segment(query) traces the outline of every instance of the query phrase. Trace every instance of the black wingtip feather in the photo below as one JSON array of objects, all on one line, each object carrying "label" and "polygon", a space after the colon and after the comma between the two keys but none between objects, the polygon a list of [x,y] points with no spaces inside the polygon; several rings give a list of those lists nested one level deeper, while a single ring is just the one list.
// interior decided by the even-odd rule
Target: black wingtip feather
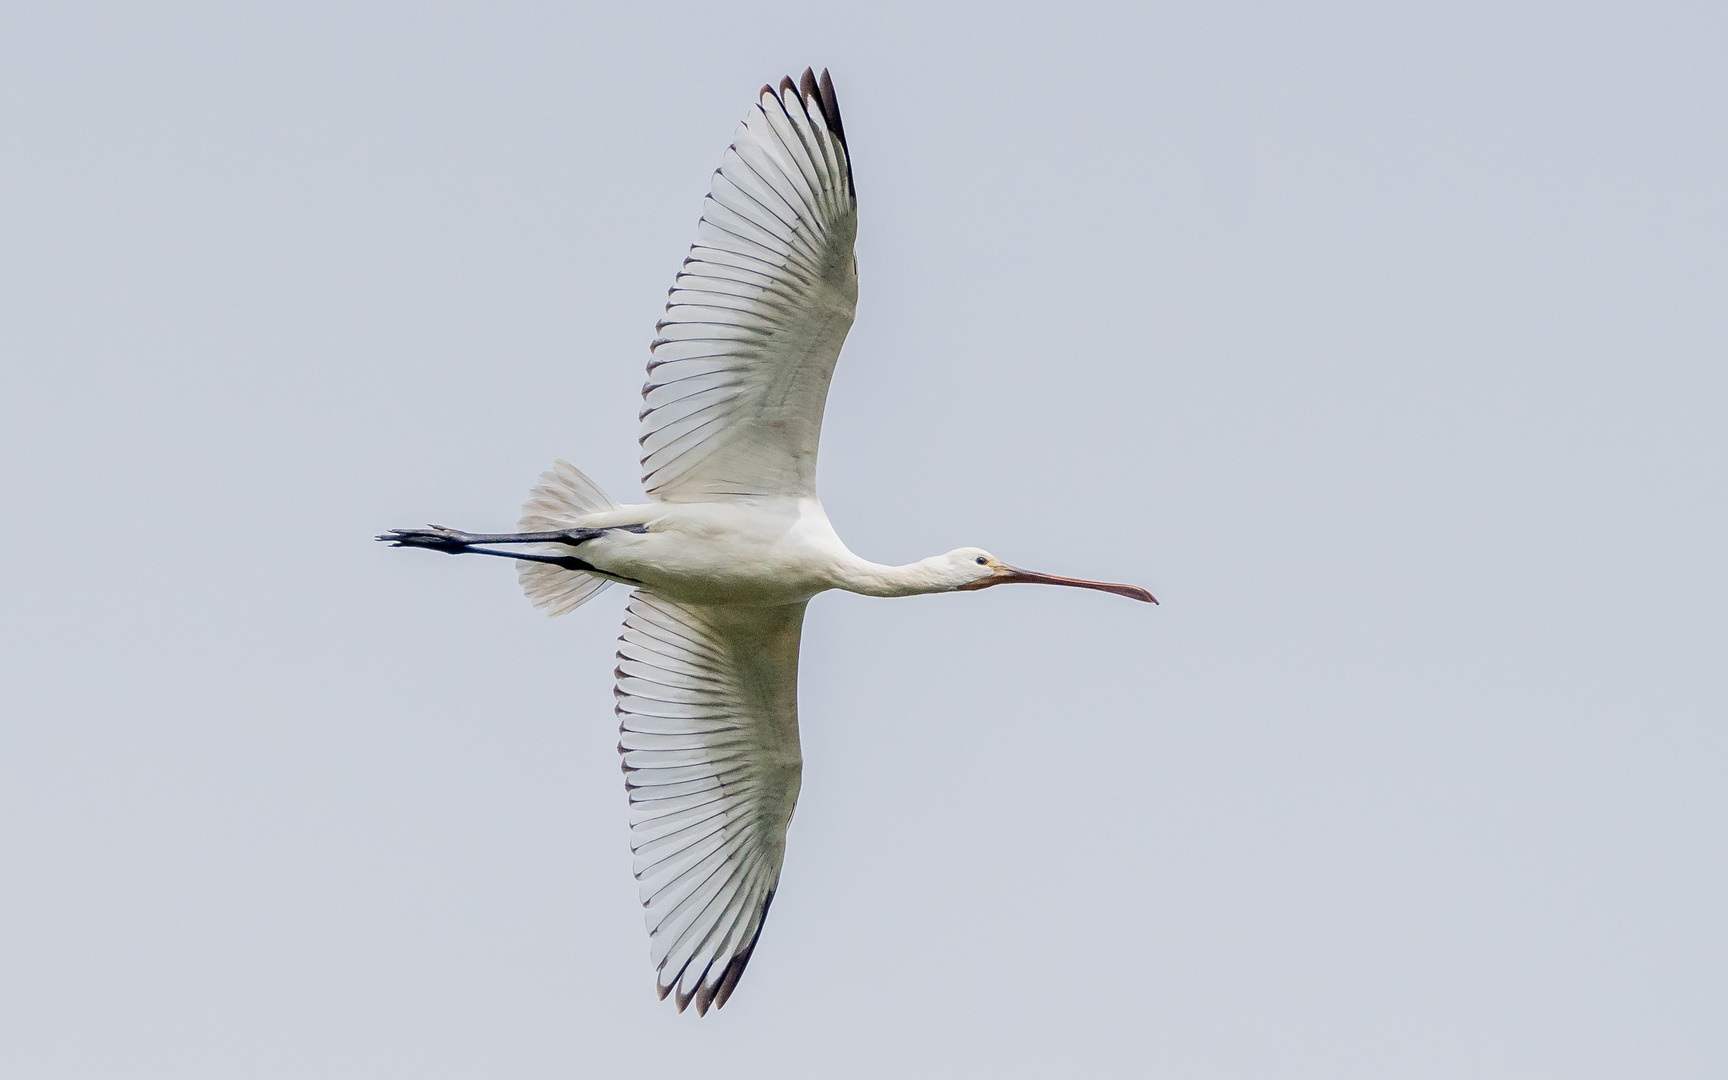
[{"label": "black wingtip feather", "polygon": [[829,127],[850,155],[846,138],[841,114],[830,73],[825,68],[819,80],[820,101],[825,119]]},{"label": "black wingtip feather", "polygon": [[833,83],[828,70],[824,69],[819,82],[819,101],[823,115],[828,127],[838,141],[846,157],[846,169],[849,194],[855,199],[856,191],[850,159],[850,152]]},{"label": "black wingtip feather", "polygon": [[713,1004],[716,1009],[723,1007],[728,1000],[751,957],[765,925],[768,912],[776,891],[770,888],[764,899],[761,914],[756,930],[747,946],[733,957],[727,966],[715,992]]},{"label": "black wingtip feather", "polygon": [[705,1016],[714,996],[718,984],[707,981],[705,971],[703,980],[698,987],[695,999],[698,1015]]}]

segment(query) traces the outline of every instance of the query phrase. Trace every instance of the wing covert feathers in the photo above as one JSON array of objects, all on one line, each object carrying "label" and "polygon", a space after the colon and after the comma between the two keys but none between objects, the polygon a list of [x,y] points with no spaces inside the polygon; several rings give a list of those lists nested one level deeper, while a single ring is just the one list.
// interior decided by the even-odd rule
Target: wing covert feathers
[{"label": "wing covert feathers", "polygon": [[699,1014],[726,1003],[752,954],[778,882],[787,829],[800,787],[801,765],[796,710],[798,647],[805,604],[764,609],[677,604],[638,589],[629,602],[615,673],[622,763],[631,805],[632,846],[660,997],[674,994],[680,1012],[694,1000]]},{"label": "wing covert feathers", "polygon": [[[518,527],[524,532],[547,532],[579,525],[586,515],[611,508],[616,505],[596,484],[567,462],[558,460],[551,469],[542,474],[523,507]],[[599,593],[610,583],[607,579],[545,563],[524,561],[516,564],[519,583],[534,606],[545,610],[549,617],[565,614]],[[554,544],[525,545],[527,550],[548,554],[568,554],[568,549]]]},{"label": "wing covert feathers", "polygon": [[643,484],[651,497],[669,503],[731,497],[813,495],[820,425],[832,371],[855,311],[857,284],[855,260],[856,202],[849,156],[831,79],[807,70],[797,86],[789,78],[763,91],[737,130],[705,200],[697,238],[672,288],[651,352],[641,434]]}]

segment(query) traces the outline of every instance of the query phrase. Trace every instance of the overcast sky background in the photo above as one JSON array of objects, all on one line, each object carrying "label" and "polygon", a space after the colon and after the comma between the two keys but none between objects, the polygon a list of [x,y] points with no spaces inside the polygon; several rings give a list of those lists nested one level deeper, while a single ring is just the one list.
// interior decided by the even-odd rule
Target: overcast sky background
[{"label": "overcast sky background", "polygon": [[[1124,1075],[1188,1077],[1722,1077],[1728,1060],[1728,11],[1719,4],[837,5],[17,4],[0,9],[0,636],[0,1073],[17,1078]],[[538,472],[565,456],[623,500],[638,499],[634,436],[648,340],[721,152],[759,85],[812,64],[833,69],[856,162],[862,299],[828,407],[820,482],[832,519],[856,552],[893,563],[972,543],[1024,566],[1148,585],[1164,606],[1033,587],[902,601],[819,597],[806,625],[801,689],[806,773],[774,914],[732,1003],[701,1021],[656,1001],[629,851],[609,679],[624,590],[553,622],[529,608],[506,564],[384,549],[369,537],[392,526],[509,527]]]}]

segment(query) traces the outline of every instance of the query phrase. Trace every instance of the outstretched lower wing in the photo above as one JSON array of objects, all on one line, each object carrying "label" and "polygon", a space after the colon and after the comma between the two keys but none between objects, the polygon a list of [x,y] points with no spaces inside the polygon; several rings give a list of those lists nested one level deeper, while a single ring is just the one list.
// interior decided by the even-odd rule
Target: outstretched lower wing
[{"label": "outstretched lower wing", "polygon": [[622,719],[620,749],[631,806],[632,845],[660,996],[675,992],[680,1012],[694,999],[699,1013],[728,999],[752,954],[780,875],[786,833],[800,786],[801,766],[796,707],[797,662],[805,604],[764,608],[714,607],[673,603],[640,589],[630,600],[618,656],[616,709]]},{"label": "outstretched lower wing", "polygon": [[767,86],[737,131],[705,201],[697,240],[676,279],[652,349],[642,420],[642,477],[650,497],[665,502],[707,501],[724,497],[813,496],[820,427],[832,371],[854,315],[857,292],[855,259],[856,204],[847,146],[831,79],[805,71],[800,86],[785,78],[777,90]]}]

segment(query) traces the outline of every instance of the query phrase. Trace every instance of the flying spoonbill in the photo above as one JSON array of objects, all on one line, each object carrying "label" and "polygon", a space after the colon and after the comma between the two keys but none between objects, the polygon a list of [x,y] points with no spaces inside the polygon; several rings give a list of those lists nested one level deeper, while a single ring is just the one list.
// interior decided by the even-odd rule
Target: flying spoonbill
[{"label": "flying spoonbill", "polygon": [[712,179],[694,244],[670,290],[643,389],[641,471],[649,503],[619,506],[573,466],[558,461],[531,492],[515,534],[473,534],[437,526],[392,531],[378,538],[398,546],[512,558],[528,598],[553,616],[571,611],[614,581],[632,586],[614,676],[635,863],[661,998],[673,992],[680,1012],[693,1000],[700,1014],[726,1003],[751,956],[776,888],[802,771],[795,696],[801,627],[809,599],[830,588],[883,597],[977,590],[1013,582],[1090,588],[1156,604],[1144,588],[1029,572],[970,546],[896,567],[856,557],[838,538],[817,497],[815,478],[820,425],[833,368],[854,317],[856,203],[847,141],[830,76],[806,73],[762,89]]}]

